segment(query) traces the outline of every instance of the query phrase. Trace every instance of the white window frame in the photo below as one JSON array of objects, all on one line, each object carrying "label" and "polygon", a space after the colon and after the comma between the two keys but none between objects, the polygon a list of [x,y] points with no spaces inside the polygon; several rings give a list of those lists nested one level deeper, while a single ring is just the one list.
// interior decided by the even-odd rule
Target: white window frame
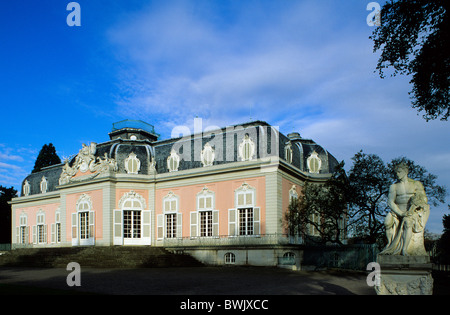
[{"label": "white window frame", "polygon": [[45,223],[45,213],[41,208],[36,215],[36,224],[33,228],[33,243],[36,244],[46,244],[47,242],[47,226]]},{"label": "white window frame", "polygon": [[[72,246],[91,246],[95,245],[95,213],[90,196],[86,194],[82,194],[79,198],[76,205],[76,212],[72,213]],[[82,217],[84,222],[82,227]]]},{"label": "white window frame", "polygon": [[245,134],[245,135],[238,148],[239,154],[241,161],[250,161],[254,158],[255,152],[255,145],[253,141],[250,137],[249,134]]},{"label": "white window frame", "polygon": [[[228,236],[260,236],[261,230],[260,224],[261,220],[260,216],[261,214],[260,207],[256,207],[256,189],[245,183],[243,183],[239,188],[235,190],[235,208],[229,209],[228,216]],[[245,233],[241,235],[241,228],[242,224],[245,224]],[[249,215],[249,211],[245,209],[252,209],[252,213],[251,222],[248,221],[250,217]],[[245,215],[243,218],[240,214],[245,210]],[[240,221],[245,220],[245,223]],[[252,226],[247,226],[252,223]],[[252,230],[252,233],[247,233]]]},{"label": "white window frame", "polygon": [[296,188],[296,185],[292,185],[291,189],[289,191],[289,202],[290,202],[295,199],[296,200],[298,200],[299,196]]},{"label": "white window frame", "polygon": [[236,260],[236,256],[235,254],[231,252],[226,252],[224,256],[224,260],[225,264],[235,264]]},{"label": "white window frame", "polygon": [[40,190],[42,194],[43,194],[47,193],[48,185],[47,179],[43,176],[40,183]]},{"label": "white window frame", "polygon": [[[307,164],[309,172],[310,173],[316,174],[320,173],[322,162],[317,152],[313,151],[307,160]],[[317,167],[316,169],[316,165],[313,164],[314,162],[315,160],[317,163]]]},{"label": "white window frame", "polygon": [[[151,245],[151,210],[146,210],[147,206],[146,202],[143,196],[132,190],[129,192],[124,194],[120,200],[118,205],[118,209],[114,209],[113,226],[113,245]],[[124,211],[131,211],[132,217],[134,219],[134,213],[140,212],[140,237],[130,237],[132,238],[125,237],[125,218]],[[134,226],[134,221],[132,225]]]},{"label": "white window frame", "polygon": [[291,164],[293,160],[293,154],[292,145],[290,141],[286,144],[285,149],[285,159],[287,162]]},{"label": "white window frame", "polygon": [[[182,214],[179,209],[179,197],[170,191],[163,199],[163,213],[157,216],[157,239],[165,239],[182,238]],[[169,220],[172,222],[176,222],[170,225],[171,230],[172,230],[168,238],[168,216],[175,218],[175,220]]]},{"label": "white window frame", "polygon": [[30,185],[28,181],[29,180],[25,180],[23,187],[23,195],[25,196],[29,196],[30,194]]},{"label": "white window frame", "polygon": [[17,233],[17,243],[20,244],[28,244],[29,242],[29,227],[27,226],[28,218],[27,214],[23,213],[22,213],[19,218],[19,225],[16,231]]},{"label": "white window frame", "polygon": [[141,164],[140,160],[138,159],[136,154],[133,152],[131,152],[124,162],[125,166],[125,170],[127,171],[127,174],[138,174],[140,170]]},{"label": "white window frame", "polygon": [[202,151],[201,152],[201,161],[203,165],[203,167],[212,166],[214,162],[215,158],[215,151],[212,146],[208,143],[206,143]]},{"label": "white window frame", "polygon": [[62,236],[61,235],[61,221],[60,219],[61,215],[61,211],[58,209],[55,213],[55,224],[54,222],[51,226],[51,243],[61,243]]},{"label": "white window frame", "polygon": [[180,157],[173,148],[168,158],[167,159],[167,167],[169,171],[170,172],[174,172],[178,171],[179,166],[180,162]]},{"label": "white window frame", "polygon": [[[219,211],[215,209],[215,193],[211,191],[205,186],[202,191],[197,194],[196,202],[197,210],[190,213],[191,226],[190,231],[190,238],[201,237],[219,237]],[[202,220],[206,215],[206,221]]]}]

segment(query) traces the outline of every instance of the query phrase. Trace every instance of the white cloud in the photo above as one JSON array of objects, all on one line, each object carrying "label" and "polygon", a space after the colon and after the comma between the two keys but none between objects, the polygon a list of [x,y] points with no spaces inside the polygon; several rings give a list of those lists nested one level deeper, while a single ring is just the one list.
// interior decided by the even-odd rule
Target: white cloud
[{"label": "white cloud", "polygon": [[[211,2],[171,2],[165,5],[153,5],[110,30],[109,37],[122,61],[131,66],[122,74],[123,93],[117,105],[119,113],[154,123],[157,131],[169,138],[171,129],[177,125],[186,125],[192,129],[192,119],[197,116],[203,118],[204,126],[211,124],[222,126],[245,122],[251,118],[264,120],[279,127],[282,132],[299,131],[305,138],[311,138],[322,145],[339,159],[351,163],[350,158],[359,150],[380,155],[385,161],[403,155],[423,164],[428,170],[449,171],[441,167],[442,160],[426,158],[434,152],[445,157],[450,153],[450,148],[445,145],[450,129],[448,123],[427,123],[411,108],[408,93],[410,89],[409,78],[401,77],[381,79],[374,72],[378,56],[372,52],[372,43],[368,38],[372,30],[364,23],[368,12],[356,1],[346,2],[324,1],[293,1],[271,6],[270,2],[229,3],[226,20]],[[442,176],[445,182],[450,183],[450,177]]]}]

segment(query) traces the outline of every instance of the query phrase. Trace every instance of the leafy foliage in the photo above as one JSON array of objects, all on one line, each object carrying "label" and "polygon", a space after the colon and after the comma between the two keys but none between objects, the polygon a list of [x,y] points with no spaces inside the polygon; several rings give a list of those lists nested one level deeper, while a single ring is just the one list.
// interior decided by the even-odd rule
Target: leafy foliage
[{"label": "leafy foliage", "polygon": [[403,0],[395,1],[391,0],[384,5],[381,11],[381,26],[375,29],[371,37],[374,42],[374,52],[382,50],[376,69],[383,79],[385,70],[389,67],[393,67],[394,71],[392,75],[412,75],[411,83],[413,88],[410,93],[412,100],[412,107],[424,112],[424,118],[427,120],[440,118],[446,121],[450,115],[450,55],[448,51],[450,43],[450,5],[448,0]]},{"label": "leafy foliage", "polygon": [[343,168],[343,162],[340,163],[336,171],[328,181],[324,183],[305,183],[302,196],[297,199],[291,200],[286,216],[289,231],[291,235],[300,235],[309,240],[322,243],[341,243],[344,226],[344,221],[346,213],[347,199],[347,185],[345,172]]}]

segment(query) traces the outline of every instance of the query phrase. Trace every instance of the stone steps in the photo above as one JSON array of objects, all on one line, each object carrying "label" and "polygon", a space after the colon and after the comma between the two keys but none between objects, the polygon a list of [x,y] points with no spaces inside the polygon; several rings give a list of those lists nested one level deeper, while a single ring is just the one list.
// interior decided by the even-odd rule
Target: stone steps
[{"label": "stone steps", "polygon": [[69,262],[78,262],[82,267],[105,268],[146,268],[169,267],[188,267],[201,266],[202,264],[192,257],[188,255],[173,254],[163,248],[155,247],[112,246],[110,247],[81,247],[59,248],[27,249],[18,249],[10,251],[0,257],[0,266],[29,267],[38,267],[47,268],[60,267],[65,268]]}]

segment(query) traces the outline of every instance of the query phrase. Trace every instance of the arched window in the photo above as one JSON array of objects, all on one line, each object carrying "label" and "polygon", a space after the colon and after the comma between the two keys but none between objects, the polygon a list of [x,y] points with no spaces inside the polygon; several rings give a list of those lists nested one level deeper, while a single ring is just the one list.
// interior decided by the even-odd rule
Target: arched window
[{"label": "arched window", "polygon": [[319,173],[321,168],[322,162],[318,155],[315,151],[313,151],[307,160],[307,165],[310,173]]},{"label": "arched window", "polygon": [[292,163],[292,156],[293,154],[291,142],[288,142],[285,147],[285,159],[288,163]]},{"label": "arched window", "polygon": [[288,265],[295,265],[295,257],[296,257],[294,253],[292,252],[285,252],[283,256],[283,264]]},{"label": "arched window", "polygon": [[248,161],[252,160],[255,152],[255,145],[251,138],[250,139],[249,134],[245,134],[244,138],[239,146],[239,155],[242,161]]},{"label": "arched window", "polygon": [[234,253],[229,252],[225,254],[224,257],[225,264],[235,264],[236,258]]},{"label": "arched window", "polygon": [[23,186],[23,195],[25,196],[29,196],[30,192],[30,185],[28,181],[26,179]]},{"label": "arched window", "polygon": [[175,195],[171,190],[163,199],[163,213],[157,215],[157,239],[170,238],[178,238],[182,237],[182,214],[179,210],[179,196]]},{"label": "arched window", "polygon": [[86,245],[94,245],[95,239],[95,213],[92,206],[92,202],[90,196],[86,194],[82,194],[79,198],[76,205],[76,212],[72,214],[72,245],[76,246],[77,245],[85,246]]},{"label": "arched window", "polygon": [[48,186],[47,179],[43,176],[40,183],[40,187],[41,193],[46,193],[47,191]]},{"label": "arched window", "polygon": [[229,235],[233,236],[240,235],[238,236],[260,235],[260,208],[256,206],[256,189],[244,182],[239,188],[235,190],[235,208],[229,210]]},{"label": "arched window", "polygon": [[298,194],[296,189],[296,185],[292,185],[291,189],[289,191],[289,201],[291,202],[293,200],[298,200]]},{"label": "arched window", "polygon": [[172,150],[170,155],[167,159],[167,165],[169,172],[171,172],[178,171],[180,160],[180,158],[178,154],[173,150]]},{"label": "arched window", "polygon": [[214,150],[210,144],[208,143],[206,143],[201,153],[201,161],[204,167],[208,166],[212,166],[215,158],[215,154]]},{"label": "arched window", "polygon": [[47,243],[47,227],[45,224],[45,214],[43,210],[39,210],[36,217],[36,224],[33,228],[33,243],[42,244]]},{"label": "arched window", "polygon": [[19,218],[19,227],[17,233],[17,243],[22,244],[28,244],[29,242],[29,229],[27,225],[27,215],[24,213],[22,213]]},{"label": "arched window", "polygon": [[151,245],[151,219],[150,210],[146,210],[146,202],[143,196],[133,190],[123,195],[119,202],[119,209],[114,210],[114,245]]},{"label": "arched window", "polygon": [[134,152],[131,152],[125,161],[125,170],[126,170],[128,174],[138,174],[138,173],[140,170],[141,163]]},{"label": "arched window", "polygon": [[190,213],[190,237],[196,237],[198,236],[203,237],[219,237],[219,215],[218,210],[215,210],[215,194],[211,191],[205,186],[202,191],[197,194],[197,210]]}]

